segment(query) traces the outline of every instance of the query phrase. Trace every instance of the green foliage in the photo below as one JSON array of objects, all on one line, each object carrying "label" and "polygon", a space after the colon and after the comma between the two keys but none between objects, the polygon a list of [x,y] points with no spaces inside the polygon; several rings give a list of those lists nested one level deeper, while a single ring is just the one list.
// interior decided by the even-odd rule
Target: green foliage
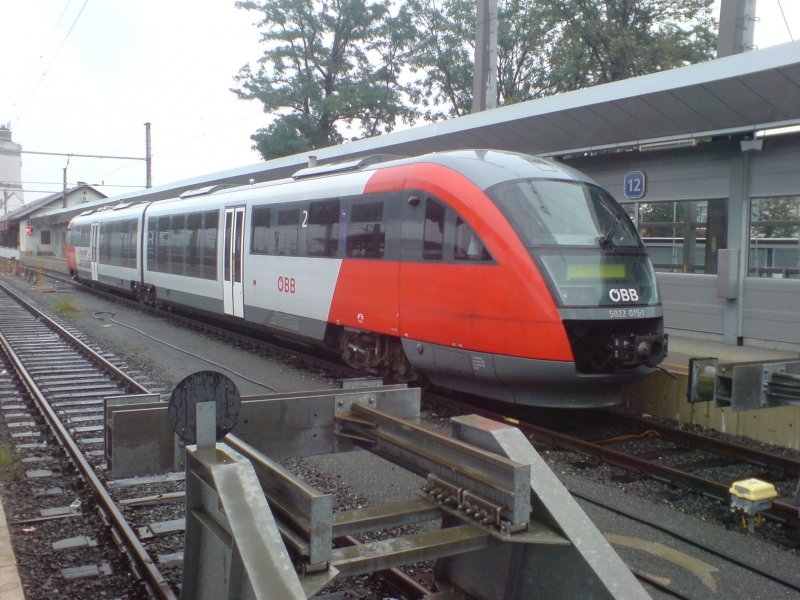
[{"label": "green foliage", "polygon": [[3,446],[0,446],[0,469],[4,469],[14,463],[13,452],[9,449]]},{"label": "green foliage", "polygon": [[552,68],[550,75],[550,88],[554,92],[573,90],[699,62],[713,57],[716,44],[716,23],[711,14],[713,0],[540,0],[543,10],[549,11],[557,29],[557,38],[548,51],[548,61]]},{"label": "green foliage", "polygon": [[0,445],[0,479],[4,479],[12,474],[18,465],[15,463],[12,450],[4,446]]},{"label": "green foliage", "polygon": [[[400,13],[409,32],[409,67],[417,76],[409,92],[411,99],[426,108],[424,116],[430,120],[448,116],[460,116],[471,112],[472,98],[476,5],[474,0],[407,0]],[[546,91],[543,87],[547,66],[544,59],[546,43],[552,37],[548,30],[552,24],[540,8],[538,0],[509,0],[498,4],[498,104],[508,104],[541,96]]]},{"label": "green foliage", "polygon": [[70,296],[62,296],[51,304],[51,311],[62,316],[70,317],[80,313],[80,309],[75,304],[73,300]]},{"label": "green foliage", "polygon": [[339,143],[345,139],[341,126],[355,131],[358,138],[392,130],[398,120],[412,118],[414,112],[402,102],[402,87],[398,83],[400,41],[395,33],[388,0],[369,3],[365,0],[267,0],[236,2],[238,7],[263,13],[258,26],[263,29],[262,38],[266,48],[255,72],[249,64],[243,67],[235,79],[241,86],[233,92],[243,99],[257,99],[263,103],[265,113],[276,116],[272,124],[251,136],[265,160]]},{"label": "green foliage", "polygon": [[[258,99],[274,121],[251,137],[265,160],[340,143],[349,137],[366,137],[390,131],[400,122],[410,122],[420,116],[427,120],[468,114],[471,110],[476,6],[475,0],[404,0],[392,14],[390,0],[249,0],[236,2],[237,7],[261,13],[260,26],[265,50],[256,67],[245,65],[235,79],[241,87],[232,90],[245,100]],[[716,23],[712,16],[713,0],[498,0],[497,102],[504,105],[698,62],[713,57],[716,40]]]},{"label": "green foliage", "polygon": [[800,198],[795,196],[786,197],[753,199],[751,205],[751,238],[762,238],[766,239],[779,238],[800,238]]}]

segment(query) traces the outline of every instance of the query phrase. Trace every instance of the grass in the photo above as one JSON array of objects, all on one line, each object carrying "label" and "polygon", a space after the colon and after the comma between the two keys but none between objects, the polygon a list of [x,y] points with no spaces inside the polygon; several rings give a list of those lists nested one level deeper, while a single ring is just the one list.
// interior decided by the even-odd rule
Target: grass
[{"label": "grass", "polygon": [[70,296],[63,296],[53,302],[50,309],[55,313],[67,317],[74,316],[80,312],[80,310],[75,304],[73,300]]},{"label": "grass", "polygon": [[11,465],[14,461],[13,454],[11,450],[0,445],[0,469],[3,469]]},{"label": "grass", "polygon": [[12,451],[10,449],[0,445],[0,480],[6,479],[15,472],[16,465]]}]

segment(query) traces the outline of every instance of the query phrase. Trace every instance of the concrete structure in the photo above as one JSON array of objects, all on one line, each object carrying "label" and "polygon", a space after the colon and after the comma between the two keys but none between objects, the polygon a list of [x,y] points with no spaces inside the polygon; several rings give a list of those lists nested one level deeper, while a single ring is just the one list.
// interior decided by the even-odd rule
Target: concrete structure
[{"label": "concrete structure", "polygon": [[0,215],[0,257],[18,259],[22,256],[48,256],[63,257],[68,218],[53,215],[62,211],[66,208],[78,212],[85,209],[85,204],[106,198],[102,192],[85,183],[80,183],[76,186],[68,189],[65,194],[60,192],[38,199],[27,205],[23,205],[5,214]]}]

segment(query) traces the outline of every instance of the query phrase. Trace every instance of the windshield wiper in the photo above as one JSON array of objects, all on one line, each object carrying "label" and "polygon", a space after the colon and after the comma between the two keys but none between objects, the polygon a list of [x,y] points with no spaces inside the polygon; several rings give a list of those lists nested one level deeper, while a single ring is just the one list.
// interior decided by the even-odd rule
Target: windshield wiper
[{"label": "windshield wiper", "polygon": [[614,215],[612,214],[615,218],[614,222],[611,225],[607,231],[602,237],[598,238],[598,243],[601,249],[613,249],[615,246],[612,240],[613,235],[615,231],[621,220],[621,215],[618,214]]}]

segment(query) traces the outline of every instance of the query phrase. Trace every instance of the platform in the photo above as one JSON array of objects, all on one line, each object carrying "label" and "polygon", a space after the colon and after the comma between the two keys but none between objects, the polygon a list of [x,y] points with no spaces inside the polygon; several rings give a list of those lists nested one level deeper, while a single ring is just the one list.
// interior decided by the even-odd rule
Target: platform
[{"label": "platform", "polygon": [[24,595],[22,586],[17,568],[16,560],[12,546],[3,508],[1,501],[0,504],[0,597],[4,600],[24,600]]},{"label": "platform", "polygon": [[762,361],[798,358],[800,354],[800,344],[794,349],[773,349],[747,345],[743,346],[737,346],[709,340],[683,336],[679,333],[670,333],[668,355],[663,365],[670,372],[686,374],[690,358],[711,357],[719,358],[721,362],[735,362]]},{"label": "platform", "polygon": [[631,409],[657,417],[669,418],[685,423],[800,451],[800,406],[785,406],[738,412],[734,412],[729,408],[717,408],[710,402],[691,404],[687,398],[689,359],[695,358],[717,357],[722,362],[738,362],[798,359],[800,344],[795,349],[781,348],[772,349],[753,346],[738,346],[670,333],[668,355],[662,366],[668,373],[656,372],[629,386],[623,391],[623,405]]}]

